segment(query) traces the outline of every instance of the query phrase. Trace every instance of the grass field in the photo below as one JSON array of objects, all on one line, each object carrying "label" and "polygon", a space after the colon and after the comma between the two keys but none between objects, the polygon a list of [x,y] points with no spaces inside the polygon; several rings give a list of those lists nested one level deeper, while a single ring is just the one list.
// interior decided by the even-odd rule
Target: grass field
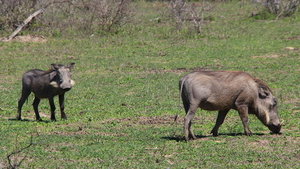
[{"label": "grass field", "polygon": [[[202,26],[202,35],[195,35],[189,29],[175,30],[172,22],[166,15],[162,15],[167,9],[159,2],[143,2],[137,3],[135,20],[130,24],[126,25],[120,33],[108,36],[46,37],[47,42],[22,42],[18,41],[0,42],[0,119],[1,123],[0,142],[0,168],[10,166],[6,156],[29,145],[31,138],[33,145],[23,151],[11,156],[12,163],[22,162],[20,168],[300,168],[300,140],[299,119],[300,105],[299,95],[300,19],[299,14],[292,17],[275,20],[255,20],[250,18],[251,12],[259,12],[255,5],[241,1],[224,3],[216,3],[214,10],[205,13],[216,18]],[[200,138],[190,142],[183,141],[183,118],[185,114],[179,99],[178,82],[181,76],[195,70],[236,70],[245,71],[266,82],[273,90],[279,101],[278,112],[281,120],[285,121],[281,135],[273,135],[255,116],[250,116],[249,127],[255,135],[248,137],[243,135],[243,127],[236,111],[231,111],[220,128],[218,137],[213,137],[209,134],[215,122],[217,113],[199,110],[193,121],[194,132]],[[17,113],[17,103],[21,93],[21,77],[27,70],[35,68],[47,70],[51,63],[64,63],[75,62],[72,78],[76,81],[76,86],[66,94],[66,113],[69,119],[50,122],[50,108],[47,100],[42,100],[39,107],[43,122],[36,122],[32,106],[33,96],[32,94],[22,108],[22,121],[14,120]],[[57,117],[60,117],[57,98],[55,98]],[[178,123],[173,123],[173,118],[178,113],[180,118]]]}]

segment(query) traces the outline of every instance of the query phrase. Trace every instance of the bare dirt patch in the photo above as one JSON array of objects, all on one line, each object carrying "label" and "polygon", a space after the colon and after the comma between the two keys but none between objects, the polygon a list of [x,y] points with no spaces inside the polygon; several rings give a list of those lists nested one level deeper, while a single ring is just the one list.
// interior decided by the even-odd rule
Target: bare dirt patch
[{"label": "bare dirt patch", "polygon": [[[204,71],[221,70],[225,70],[229,68],[224,66],[219,63],[218,64],[218,60],[213,61],[217,63],[214,64],[206,65],[202,67],[195,67],[187,68],[183,67],[168,69],[160,68],[148,68],[144,66],[135,65],[125,64],[121,65],[123,69],[124,68],[134,70],[138,70],[145,73],[171,73],[180,74],[188,72],[200,71]],[[110,72],[111,73],[119,73],[119,71],[116,71],[111,69]],[[231,66],[230,68],[232,68]]]},{"label": "bare dirt patch", "polygon": [[77,131],[67,131],[69,132],[56,131],[50,132],[50,134],[59,135],[65,136],[74,135],[82,135],[91,134],[85,130],[83,130],[79,128]]},{"label": "bare dirt patch", "polygon": [[[158,116],[144,117],[145,116],[137,117],[131,117],[116,119],[108,119],[102,122],[102,124],[108,124],[113,122],[116,123],[124,123],[130,125],[153,125],[172,124],[176,123],[183,124],[183,117],[179,117],[175,123],[174,121],[175,115],[166,115],[162,116]],[[202,120],[201,117],[194,117],[193,121],[198,121]]]},{"label": "bare dirt patch", "polygon": [[251,142],[248,144],[255,146],[260,146],[258,147],[262,146],[266,146],[270,144],[270,141],[268,140],[260,140],[255,142]]},{"label": "bare dirt patch", "polygon": [[179,74],[188,72],[203,71],[220,70],[220,69],[225,70],[226,70],[227,67],[225,67],[219,64],[214,64],[216,65],[207,65],[203,67],[183,68],[185,67],[180,68],[168,69],[158,69],[152,68],[154,69],[150,69],[146,72],[153,73],[174,73]]},{"label": "bare dirt patch", "polygon": [[[93,123],[85,124],[87,123],[78,124],[80,123],[75,123],[61,124],[55,125],[55,131],[51,131],[47,133],[55,135],[67,136],[78,135],[89,135],[87,134],[106,136],[113,136],[115,137],[126,136],[129,134],[119,132],[119,127],[123,128],[130,127],[140,126],[155,127],[170,125],[183,125],[183,117],[179,117],[175,123],[174,120],[174,115],[162,115],[164,116],[138,117],[115,118],[107,119],[99,122],[98,121],[96,126],[93,125]],[[116,131],[117,132],[108,132],[102,131],[97,129],[97,133],[93,130],[98,127],[99,124],[104,126],[107,125],[111,126],[113,123],[113,126],[117,124],[119,124],[115,127]],[[202,123],[203,119],[200,117],[196,117],[192,120],[197,124]],[[174,135],[174,137],[168,139],[183,140],[182,136],[176,135]]]},{"label": "bare dirt patch", "polygon": [[16,36],[15,39],[14,37],[12,41],[24,42],[28,42],[41,43],[45,43],[47,40],[46,41],[45,37],[37,35],[26,35],[24,36]]},{"label": "bare dirt patch", "polygon": [[299,39],[300,41],[300,36],[295,36],[291,37],[283,38],[286,40],[295,40]]},{"label": "bare dirt patch", "polygon": [[280,56],[276,54],[272,54],[274,55],[270,55],[256,56],[250,56],[250,58],[277,58]]}]

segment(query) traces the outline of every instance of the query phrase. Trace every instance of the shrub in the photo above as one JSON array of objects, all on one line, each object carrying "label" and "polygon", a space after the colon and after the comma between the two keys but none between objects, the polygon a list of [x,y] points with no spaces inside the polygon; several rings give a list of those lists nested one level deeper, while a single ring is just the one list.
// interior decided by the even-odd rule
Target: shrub
[{"label": "shrub", "polygon": [[6,1],[2,0],[1,2],[0,0],[0,29],[3,30],[8,30],[6,29],[12,30],[17,28],[35,9],[37,5],[37,0],[12,0]]},{"label": "shrub", "polygon": [[260,2],[265,8],[269,13],[276,16],[276,19],[281,16],[290,16],[294,14],[298,9],[298,6],[300,2],[300,0],[280,0],[282,1],[276,0],[264,0]]},{"label": "shrub", "polygon": [[92,34],[96,32],[106,32],[113,33],[117,32],[119,28],[128,22],[128,18],[132,15],[132,11],[130,7],[131,0],[104,0],[100,1],[96,0],[72,0],[51,1],[43,0],[39,1],[35,0],[17,0],[3,1],[0,1],[0,29],[8,31],[11,31],[15,29],[27,18],[34,12],[45,7],[44,13],[35,17],[26,27],[30,31],[40,31],[47,32],[51,35],[57,36],[57,31],[61,34],[65,32],[72,33]]},{"label": "shrub", "polygon": [[184,0],[171,0],[170,2],[166,3],[168,8],[170,9],[170,18],[174,20],[175,20],[175,27],[177,30],[181,30],[185,24],[186,24],[188,28],[190,24],[191,25],[193,26],[194,30],[197,34],[201,34],[202,32],[202,27],[204,23],[207,23],[207,21],[213,21],[209,18],[214,18],[211,16],[205,16],[206,12],[211,10],[215,7],[208,1],[201,1],[201,3],[191,2],[187,2]]}]

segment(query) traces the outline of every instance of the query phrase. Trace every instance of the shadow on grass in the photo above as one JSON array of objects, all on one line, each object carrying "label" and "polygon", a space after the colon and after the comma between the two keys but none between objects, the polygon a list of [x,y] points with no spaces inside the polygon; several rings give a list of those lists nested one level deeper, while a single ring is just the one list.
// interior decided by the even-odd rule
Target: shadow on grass
[{"label": "shadow on grass", "polygon": [[[247,136],[243,133],[219,133],[218,136]],[[256,135],[260,136],[261,135],[266,135],[263,133],[252,133],[252,135]]]},{"label": "shadow on grass", "polygon": [[[161,139],[170,140],[174,140],[178,142],[181,141],[185,141],[184,136],[174,135],[176,136],[162,137],[161,138]],[[210,137],[214,137],[211,135],[196,135],[197,139],[205,138]]]},{"label": "shadow on grass", "polygon": [[49,123],[53,121],[48,120],[44,120],[38,121],[34,120],[24,119],[19,120],[15,118],[10,118],[7,120],[11,121],[15,121],[26,122],[38,122]]},{"label": "shadow on grass", "polygon": [[[280,133],[269,132],[268,134],[264,133],[252,133],[252,136],[261,136],[276,135],[282,135],[281,131]],[[243,136],[248,137],[243,133],[221,133],[217,136],[234,136],[232,137],[237,136]]]},{"label": "shadow on grass", "polygon": [[[243,133],[219,133],[218,136],[208,135],[196,135],[197,139],[209,138],[210,137],[226,136],[245,136],[245,137],[247,136]],[[172,140],[174,140],[178,142],[183,141],[185,141],[184,136],[174,135],[176,136],[162,137],[161,138],[161,139]],[[252,135],[262,136],[266,134],[263,133],[252,133]]]}]

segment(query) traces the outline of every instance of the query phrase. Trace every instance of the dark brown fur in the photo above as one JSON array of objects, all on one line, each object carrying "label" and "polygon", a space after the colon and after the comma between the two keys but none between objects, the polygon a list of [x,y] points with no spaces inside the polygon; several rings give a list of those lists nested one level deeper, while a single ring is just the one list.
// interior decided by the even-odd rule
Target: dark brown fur
[{"label": "dark brown fur", "polygon": [[64,94],[71,89],[74,84],[72,80],[70,79],[71,75],[70,71],[73,67],[75,63],[71,63],[67,66],[51,64],[51,69],[44,71],[38,69],[34,69],[29,71],[25,73],[22,79],[22,95],[18,103],[18,114],[16,118],[17,120],[21,120],[21,110],[24,103],[26,99],[27,99],[31,92],[34,93],[35,97],[33,104],[34,109],[37,121],[41,121],[38,109],[38,105],[40,101],[40,99],[44,98],[48,98],[50,104],[51,112],[51,120],[56,122],[55,113],[55,107],[53,97],[57,95],[59,96],[59,102],[61,113],[61,118],[67,119],[64,110]]}]

